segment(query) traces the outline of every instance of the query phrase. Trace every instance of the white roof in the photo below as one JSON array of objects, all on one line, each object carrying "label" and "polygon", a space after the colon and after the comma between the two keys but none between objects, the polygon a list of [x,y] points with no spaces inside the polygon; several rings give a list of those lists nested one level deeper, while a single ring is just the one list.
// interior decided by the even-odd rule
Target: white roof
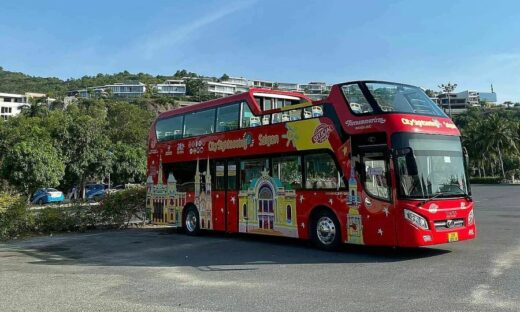
[{"label": "white roof", "polygon": [[14,97],[21,98],[26,96],[19,94],[1,93],[0,93],[0,97]]}]

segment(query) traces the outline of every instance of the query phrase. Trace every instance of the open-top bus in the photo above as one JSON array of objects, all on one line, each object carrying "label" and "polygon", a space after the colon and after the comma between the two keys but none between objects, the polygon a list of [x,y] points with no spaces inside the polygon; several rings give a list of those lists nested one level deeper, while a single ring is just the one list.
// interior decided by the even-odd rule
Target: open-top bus
[{"label": "open-top bus", "polygon": [[321,248],[332,249],[343,243],[414,247],[471,239],[477,236],[473,208],[465,167],[466,159],[462,148],[458,129],[437,105],[430,100],[420,88],[404,84],[375,81],[354,81],[333,86],[328,98],[313,102],[302,94],[262,89],[252,89],[245,93],[177,109],[160,114],[151,127],[148,150],[147,206],[152,212],[152,221],[157,224],[170,224],[184,229],[188,234],[195,235],[204,230],[262,234],[311,239]]}]

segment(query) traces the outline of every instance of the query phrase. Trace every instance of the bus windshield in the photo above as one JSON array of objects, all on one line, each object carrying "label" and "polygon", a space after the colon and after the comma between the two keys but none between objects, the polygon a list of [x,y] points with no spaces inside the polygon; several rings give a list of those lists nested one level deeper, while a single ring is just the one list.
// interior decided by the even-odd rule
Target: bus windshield
[{"label": "bus windshield", "polygon": [[415,162],[413,169],[410,169],[410,165],[405,155],[398,155],[395,160],[398,177],[400,196],[404,198],[456,197],[461,196],[467,196],[468,188],[464,164],[463,155],[460,138],[455,136],[433,135],[409,133],[397,133],[392,136],[392,142],[395,150],[410,148]]},{"label": "bus windshield", "polygon": [[352,110],[356,114],[363,114],[376,112],[387,112],[408,113],[446,117],[445,113],[425,94],[423,90],[417,87],[395,83],[381,82],[363,82],[344,85],[342,88],[344,94]]}]

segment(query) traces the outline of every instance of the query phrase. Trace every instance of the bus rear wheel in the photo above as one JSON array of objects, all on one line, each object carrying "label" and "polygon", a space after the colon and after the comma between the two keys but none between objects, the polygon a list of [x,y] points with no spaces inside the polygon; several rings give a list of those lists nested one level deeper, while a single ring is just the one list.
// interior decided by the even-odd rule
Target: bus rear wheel
[{"label": "bus rear wheel", "polygon": [[197,209],[193,206],[190,206],[186,208],[186,210],[185,215],[184,213],[183,227],[187,235],[195,236],[199,234],[200,230],[199,219],[199,215]]},{"label": "bus rear wheel", "polygon": [[322,210],[315,215],[312,219],[311,224],[311,235],[314,245],[318,248],[331,251],[333,250],[337,250],[340,244],[341,238],[341,234],[340,225],[335,215],[331,211],[327,210]]}]

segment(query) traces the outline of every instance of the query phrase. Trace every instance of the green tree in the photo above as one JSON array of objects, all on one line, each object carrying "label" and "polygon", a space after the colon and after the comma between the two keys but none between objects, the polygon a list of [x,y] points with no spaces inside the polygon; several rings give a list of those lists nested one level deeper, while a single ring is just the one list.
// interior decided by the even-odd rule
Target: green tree
[{"label": "green tree", "polygon": [[68,110],[71,115],[71,121],[68,125],[64,145],[66,147],[63,151],[66,161],[66,173],[68,181],[73,181],[80,186],[82,190],[88,181],[95,179],[103,179],[108,174],[112,164],[112,156],[109,150],[110,142],[105,130],[106,121],[104,112],[106,108],[97,107],[99,103],[91,102],[89,106],[81,109],[76,106],[72,107]]},{"label": "green tree", "polygon": [[53,187],[59,185],[61,179],[63,178],[65,167],[59,156],[58,152],[49,142],[38,140],[29,140],[20,142],[15,145],[6,153],[2,162],[2,176],[21,191],[28,196],[39,187]]},{"label": "green tree", "polygon": [[137,183],[145,181],[146,173],[146,149],[142,146],[135,146],[119,142],[112,147],[113,158],[111,174],[111,179],[114,184],[122,184],[130,182]]},{"label": "green tree", "polygon": [[226,81],[230,79],[230,78],[225,72],[219,79],[219,81]]},{"label": "green tree", "polygon": [[208,90],[207,83],[202,80],[202,79],[195,78],[193,79],[188,79],[186,82],[186,94],[194,97],[201,101],[203,97],[204,97],[208,94]]}]

